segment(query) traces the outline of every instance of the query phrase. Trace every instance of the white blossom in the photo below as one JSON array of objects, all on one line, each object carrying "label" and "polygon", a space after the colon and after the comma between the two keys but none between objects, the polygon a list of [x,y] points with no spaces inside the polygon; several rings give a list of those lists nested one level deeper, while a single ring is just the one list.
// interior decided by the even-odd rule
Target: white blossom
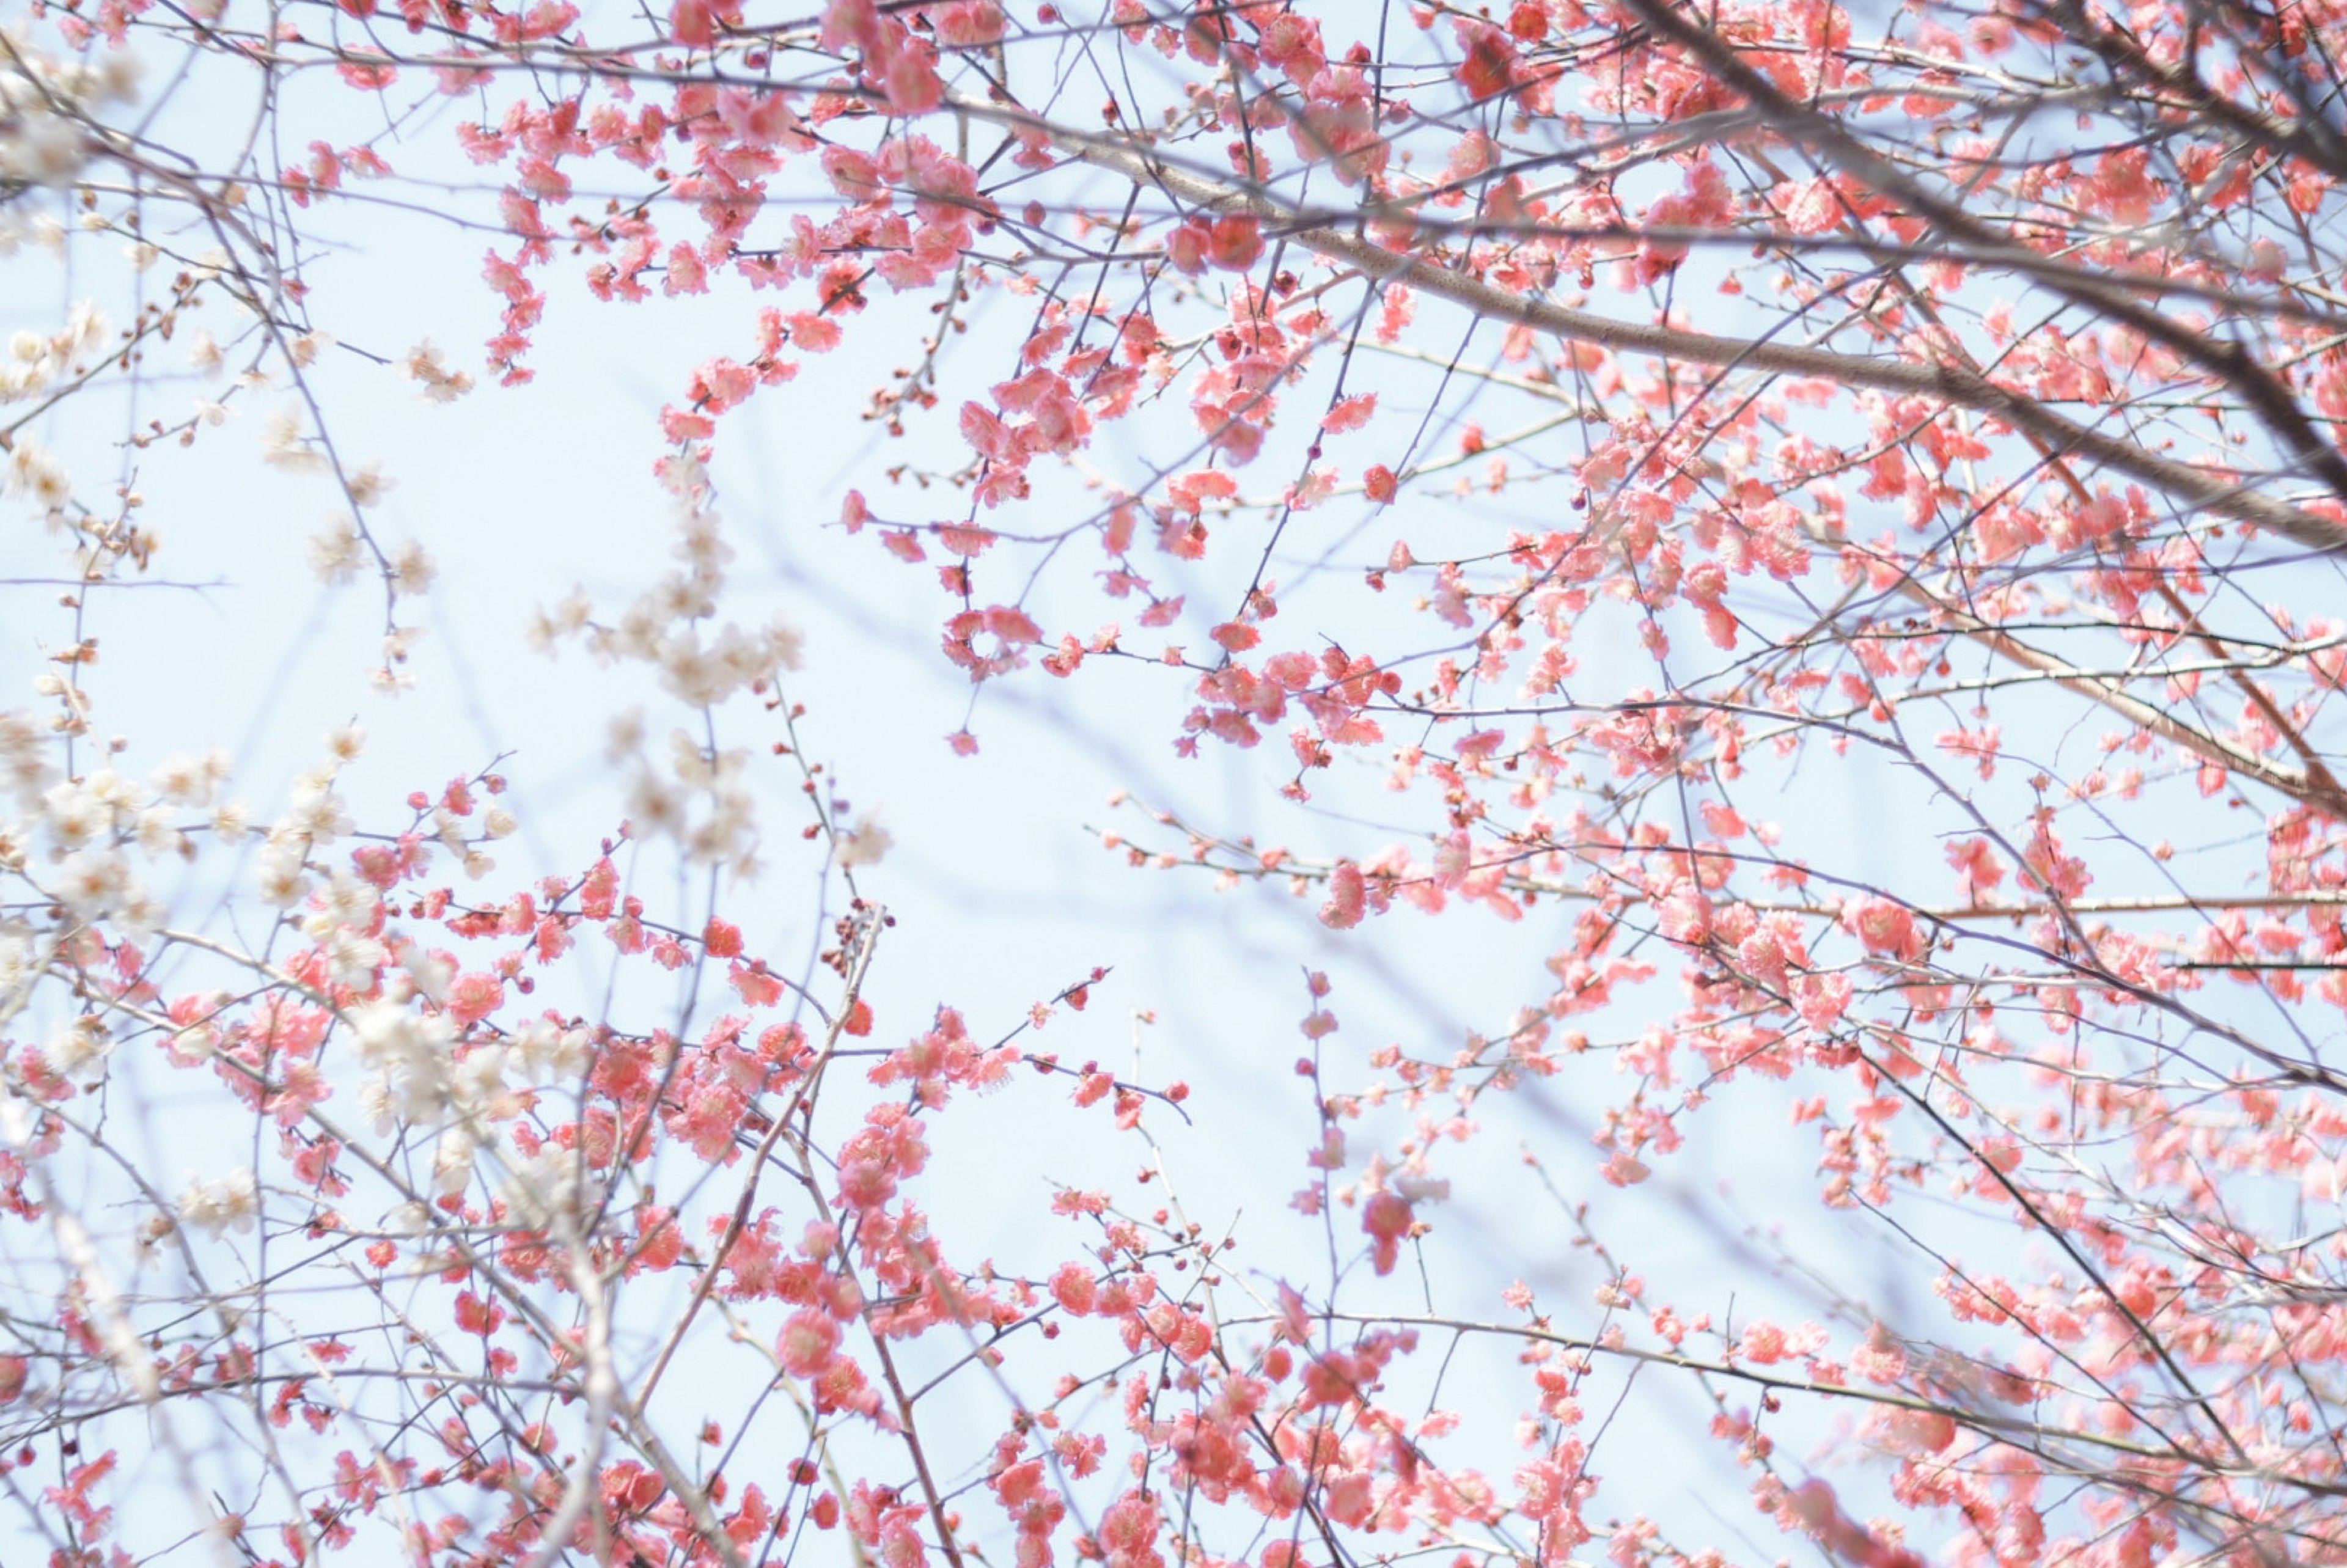
[{"label": "white blossom", "polygon": [[18,990],[36,976],[38,969],[33,944],[20,935],[0,936],[0,996],[6,996]]},{"label": "white blossom", "polygon": [[403,1004],[385,999],[364,1005],[350,1013],[359,1061],[377,1073],[384,1107],[400,1120],[427,1123],[436,1122],[448,1107],[455,1028],[443,1015],[421,1013]]},{"label": "white blossom", "polygon": [[170,804],[196,806],[207,805],[231,774],[231,764],[225,753],[215,747],[200,758],[182,753],[170,755],[150,775],[149,784],[159,797]]},{"label": "white blossom", "polygon": [[266,416],[261,434],[262,459],[271,466],[292,474],[317,474],[327,468],[326,459],[303,435],[300,417],[292,411],[281,409]]},{"label": "white blossom", "polygon": [[844,869],[878,863],[893,845],[893,838],[878,821],[875,813],[867,812],[861,816],[852,831],[842,835],[837,856],[837,864]]},{"label": "white blossom", "polygon": [[411,539],[402,543],[392,552],[391,564],[394,592],[405,597],[419,597],[427,593],[437,575],[437,567],[420,542]]},{"label": "white blossom", "polygon": [[48,111],[36,101],[15,107],[8,129],[0,136],[0,177],[58,189],[69,185],[87,158],[87,143],[81,126],[69,119]]},{"label": "white blossom", "polygon": [[0,783],[15,789],[20,801],[29,806],[38,799],[53,773],[46,733],[36,719],[21,710],[0,711]]},{"label": "white blossom", "polygon": [[46,793],[43,801],[43,824],[52,843],[64,851],[77,850],[103,841],[110,835],[114,825],[114,808],[82,782],[66,782],[56,784]]},{"label": "white blossom", "polygon": [[64,1077],[81,1082],[97,1078],[115,1043],[103,1020],[93,1015],[84,1014],[66,1022],[51,1035],[44,1053],[50,1067]]},{"label": "white blossom", "polygon": [[585,1071],[590,1059],[591,1036],[583,1029],[562,1027],[543,1014],[525,1026],[516,1036],[512,1047],[523,1072],[533,1081],[559,1081],[574,1079]]},{"label": "white blossom", "polygon": [[535,1156],[515,1167],[502,1188],[509,1217],[519,1227],[534,1230],[552,1229],[559,1221],[584,1214],[600,1200],[600,1186],[578,1150],[548,1145]]},{"label": "white blossom", "polygon": [[260,894],[266,901],[282,907],[296,904],[307,894],[310,885],[306,873],[304,853],[299,842],[272,842],[260,854],[257,869],[257,884]]},{"label": "white blossom", "polygon": [[305,836],[313,846],[323,847],[353,831],[354,824],[343,798],[323,781],[309,778],[298,784],[292,801],[279,825],[279,834]]},{"label": "white blossom", "polygon": [[140,813],[135,824],[136,839],[142,851],[151,857],[159,858],[167,855],[187,856],[192,854],[192,845],[173,821],[168,808],[158,805]]},{"label": "white blossom", "polygon": [[96,301],[83,300],[76,302],[68,311],[67,327],[56,341],[67,359],[87,357],[109,345],[113,333],[111,320]]},{"label": "white blossom", "polygon": [[260,1194],[253,1171],[241,1167],[225,1177],[208,1182],[191,1178],[177,1202],[180,1222],[204,1230],[216,1241],[227,1231],[251,1232],[260,1208]]},{"label": "white blossom", "polygon": [[335,984],[363,989],[371,987],[380,968],[388,960],[388,951],[380,941],[345,928],[339,928],[324,940],[323,950],[331,977]]},{"label": "white blossom", "polygon": [[188,363],[192,369],[207,376],[217,375],[224,367],[224,356],[217,340],[208,329],[197,327],[190,334],[187,349]]},{"label": "white blossom", "polygon": [[60,511],[71,498],[71,477],[61,462],[30,438],[20,435],[9,457],[7,493],[24,497],[46,513]]},{"label": "white blossom", "polygon": [[312,569],[321,581],[333,587],[354,580],[364,560],[364,539],[354,520],[346,515],[337,514],[308,539],[308,553]]},{"label": "white blossom", "polygon": [[470,391],[474,384],[472,375],[462,370],[450,371],[446,365],[444,352],[427,337],[410,351],[398,366],[401,374],[419,384],[422,395],[428,401],[436,403],[450,402]]},{"label": "white blossom", "polygon": [[143,892],[120,852],[107,848],[77,850],[66,857],[57,867],[55,883],[56,895],[79,919],[93,920],[143,898]]},{"label": "white blossom", "polygon": [[377,506],[390,489],[397,483],[383,475],[377,464],[364,464],[353,469],[347,477],[346,489],[353,503],[363,509]]},{"label": "white blossom", "polygon": [[528,637],[533,649],[541,652],[550,652],[556,643],[564,638],[574,634],[585,626],[591,613],[591,604],[581,592],[575,590],[552,607],[540,607],[534,610],[528,628]]},{"label": "white blossom", "polygon": [[470,1180],[474,1157],[481,1144],[479,1137],[472,1123],[460,1122],[444,1130],[436,1143],[433,1164],[433,1184],[436,1195],[446,1197],[462,1191]]}]

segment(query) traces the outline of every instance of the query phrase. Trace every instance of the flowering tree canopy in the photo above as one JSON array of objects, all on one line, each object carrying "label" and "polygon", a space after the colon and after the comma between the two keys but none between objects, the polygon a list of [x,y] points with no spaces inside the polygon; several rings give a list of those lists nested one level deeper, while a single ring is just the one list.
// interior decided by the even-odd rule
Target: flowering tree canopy
[{"label": "flowering tree canopy", "polygon": [[[2331,0],[1374,3],[1370,0],[28,0],[0,36],[0,215],[15,274],[67,281],[0,364],[11,692],[0,715],[0,1463],[14,1563],[187,1562],[1362,1568],[1367,1563],[2272,1564],[2347,1563],[2347,13]],[[1130,741],[1244,762],[1283,841],[1128,798],[1101,833],[1103,875],[1190,874],[1316,918],[1338,950],[1413,920],[1525,957],[1467,1034],[1406,1043],[1305,976],[1295,1140],[1232,1178],[1259,1200],[1228,1225],[1185,1208],[1178,1132],[1235,1092],[1150,1058],[1120,1071],[1037,1032],[1110,981],[1072,954],[1029,1015],[982,1019],[890,972],[889,829],[835,784],[856,730],[798,697],[820,643],[749,606],[719,504],[749,419],[774,405],[886,433],[825,528],[925,614],[971,699],[935,765],[982,773],[991,692],[1120,681]],[[553,669],[614,668],[607,828],[529,878],[498,868],[517,758],[417,780],[345,725],[291,779],[114,734],[108,707],[143,679],[134,589],[253,569],[251,534],[174,529],[141,488],[222,450],[302,484],[329,515],[306,548],[333,615],[381,627],[352,702],[402,704],[436,587],[432,534],[395,529],[323,372],[397,380],[447,421],[493,421],[557,338],[691,309],[731,346],[666,364],[641,500],[670,511],[671,568],[622,600],[519,584]],[[329,244],[340,222],[464,241],[466,274],[429,280],[456,325],[485,287],[495,334],[369,350]],[[1794,1148],[1808,1235],[1868,1238],[1907,1289],[1866,1285],[1849,1251],[1750,1238],[1672,1172],[1695,1143]],[[1012,1257],[949,1223],[1009,1145],[1060,1160]],[[1641,1513],[1617,1412],[1648,1410],[1714,1512]],[[805,953],[759,950],[742,909],[761,870],[815,891]],[[1470,1179],[1512,1210],[1511,1255],[1451,1216]],[[1712,1266],[1663,1286],[1659,1214]],[[1553,1290],[1542,1260],[1572,1255],[1596,1289]]]}]

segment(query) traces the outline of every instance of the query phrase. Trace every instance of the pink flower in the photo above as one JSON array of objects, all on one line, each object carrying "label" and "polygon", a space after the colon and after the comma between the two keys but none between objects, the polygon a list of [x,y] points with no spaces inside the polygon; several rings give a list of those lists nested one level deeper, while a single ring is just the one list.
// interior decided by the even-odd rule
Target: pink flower
[{"label": "pink flower", "polygon": [[504,985],[495,975],[478,972],[468,972],[458,977],[451,985],[447,1003],[448,1012],[461,1023],[471,1024],[487,1016],[503,1004],[505,998]]},{"label": "pink flower", "polygon": [[1372,1237],[1375,1271],[1381,1276],[1390,1274],[1398,1259],[1399,1243],[1409,1235],[1414,1222],[1410,1203],[1393,1192],[1380,1192],[1370,1198],[1363,1211],[1363,1230]]},{"label": "pink flower", "polygon": [[705,268],[698,251],[690,245],[680,243],[672,247],[669,255],[662,291],[670,296],[707,292]]},{"label": "pink flower", "polygon": [[1097,1282],[1091,1271],[1080,1264],[1071,1263],[1061,1266],[1054,1274],[1051,1282],[1051,1290],[1055,1299],[1071,1314],[1081,1316],[1091,1313],[1097,1299]]},{"label": "pink flower", "polygon": [[1977,730],[1960,728],[1942,733],[1936,737],[1936,743],[1944,750],[1976,759],[1980,777],[1985,780],[1993,775],[2000,751],[2001,727],[1992,723],[1984,723]]},{"label": "pink flower", "polygon": [[1600,1173],[1606,1182],[1614,1186],[1628,1186],[1644,1183],[1651,1174],[1651,1168],[1626,1151],[1616,1149],[1600,1169]]},{"label": "pink flower", "polygon": [[1359,866],[1350,860],[1340,860],[1330,876],[1330,897],[1319,913],[1320,921],[1333,928],[1343,929],[1358,925],[1364,912],[1366,886]]},{"label": "pink flower", "polygon": [[1911,909],[1885,897],[1871,895],[1846,906],[1841,917],[1844,927],[1855,934],[1869,952],[1893,954],[1911,960],[1921,956],[1926,945],[1917,929]]},{"label": "pink flower", "polygon": [[840,1341],[839,1325],[828,1313],[807,1307],[794,1314],[785,1324],[777,1340],[777,1351],[785,1370],[796,1377],[806,1378],[817,1375],[829,1364]]}]

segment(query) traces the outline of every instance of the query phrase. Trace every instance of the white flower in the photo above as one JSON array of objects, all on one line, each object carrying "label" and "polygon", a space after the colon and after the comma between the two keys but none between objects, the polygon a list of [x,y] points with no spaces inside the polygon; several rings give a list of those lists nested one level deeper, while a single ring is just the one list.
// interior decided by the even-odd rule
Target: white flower
[{"label": "white flower", "polygon": [[460,1122],[444,1130],[436,1144],[433,1165],[433,1182],[436,1194],[443,1197],[461,1193],[470,1179],[474,1157],[481,1141],[469,1123]]},{"label": "white flower", "polygon": [[474,384],[469,374],[460,370],[452,372],[446,367],[443,352],[427,337],[409,352],[398,368],[402,375],[419,384],[424,398],[434,403],[450,402],[470,391]]},{"label": "white flower", "polygon": [[183,753],[170,754],[150,775],[150,783],[159,797],[168,804],[201,804],[204,798],[204,781],[200,767],[194,758]]},{"label": "white flower", "polygon": [[110,317],[94,301],[83,300],[77,302],[69,309],[67,328],[57,340],[67,357],[87,356],[108,345],[113,332]]},{"label": "white flower", "polygon": [[174,1031],[166,1043],[167,1055],[175,1067],[195,1066],[210,1059],[219,1044],[220,1031],[210,1020],[225,1010],[231,1001],[229,992],[212,991],[202,1002],[202,1016],[199,1020]]},{"label": "white flower", "polygon": [[44,796],[44,824],[53,843],[61,850],[74,851],[94,845],[110,835],[115,822],[112,808],[85,784],[67,782],[53,786]]},{"label": "white flower", "polygon": [[49,1065],[63,1077],[84,1082],[97,1076],[115,1043],[102,1020],[86,1013],[64,1024],[52,1035],[44,1054]]},{"label": "white flower", "polygon": [[585,1071],[590,1059],[590,1035],[583,1029],[564,1029],[544,1015],[533,1020],[517,1034],[512,1048],[524,1072],[534,1081],[559,1081],[575,1079]]},{"label": "white flower", "polygon": [[455,1029],[444,1016],[421,1014],[399,1003],[383,999],[354,1009],[350,1013],[360,1062],[379,1072],[386,1108],[408,1122],[436,1122],[448,1106]]},{"label": "white flower", "polygon": [[688,564],[696,578],[706,579],[721,577],[723,568],[735,559],[735,551],[722,537],[716,514],[695,511],[680,520],[678,541],[671,548],[673,556]]},{"label": "white flower", "polygon": [[1421,1174],[1404,1172],[1393,1177],[1389,1184],[1399,1196],[1413,1204],[1442,1202],[1449,1200],[1451,1183],[1446,1178],[1435,1178]]},{"label": "white flower", "polygon": [[0,135],[0,174],[14,179],[60,188],[69,184],[87,159],[87,146],[81,128],[73,122],[28,104],[19,112],[10,131]]},{"label": "white flower", "polygon": [[143,886],[134,881],[126,896],[115,909],[111,919],[121,935],[134,937],[150,936],[162,929],[168,918],[169,911],[162,902],[150,897]]},{"label": "white flower", "polygon": [[732,693],[733,685],[729,672],[718,660],[709,657],[700,646],[697,631],[690,627],[661,641],[657,651],[664,687],[685,702],[696,707],[712,707]]},{"label": "white flower", "polygon": [[533,649],[541,652],[550,652],[559,641],[576,632],[586,624],[591,613],[591,604],[580,591],[575,590],[551,608],[542,606],[534,610],[528,630],[528,640]]},{"label": "white flower", "polygon": [[137,840],[142,851],[151,857],[159,858],[168,854],[190,855],[193,849],[186,835],[174,825],[168,808],[156,805],[140,814],[135,822]]},{"label": "white flower", "polygon": [[303,435],[300,420],[294,411],[280,409],[265,418],[261,435],[263,461],[288,473],[309,474],[323,472],[327,466],[324,456],[312,447]]},{"label": "white flower", "polygon": [[188,360],[191,368],[207,376],[217,375],[224,366],[224,356],[217,340],[208,329],[198,327],[190,333],[187,350]]},{"label": "white flower", "polygon": [[436,1002],[445,1002],[456,973],[456,966],[451,959],[429,952],[412,941],[402,948],[397,956],[416,990]]},{"label": "white flower", "polygon": [[357,1087],[355,1096],[359,1114],[379,1133],[388,1133],[395,1124],[395,1117],[391,1087],[381,1074],[374,1074],[361,1081]]},{"label": "white flower", "polygon": [[105,52],[97,71],[96,96],[104,103],[128,104],[136,101],[138,95],[138,85],[144,67],[141,56],[126,50],[117,49]]},{"label": "white flower", "polygon": [[354,579],[364,559],[364,539],[354,520],[346,515],[336,515],[307,540],[311,568],[322,582],[337,587]]},{"label": "white flower", "polygon": [[395,695],[413,685],[413,676],[403,668],[415,642],[423,634],[423,629],[410,626],[395,629],[386,634],[383,641],[384,664],[372,672],[371,681],[376,690],[385,695]]},{"label": "white flower", "polygon": [[[337,866],[332,872],[328,887],[323,891],[319,917],[328,927],[341,927],[362,930],[371,927],[381,907],[381,897],[372,886],[351,875],[346,869]],[[324,935],[324,928],[311,930],[312,935]]]},{"label": "white flower", "polygon": [[795,671],[802,665],[804,636],[797,628],[778,618],[770,623],[764,634],[767,656],[771,662],[784,669]]},{"label": "white flower", "polygon": [[648,769],[639,774],[630,786],[626,810],[634,834],[640,837],[681,834],[686,817],[686,803],[682,794]]},{"label": "white flower", "polygon": [[149,784],[162,800],[172,804],[199,806],[209,804],[217,789],[230,776],[231,764],[225,753],[215,747],[200,759],[183,753],[171,754],[150,775]]},{"label": "white flower", "polygon": [[135,815],[145,803],[143,793],[136,782],[116,773],[111,768],[98,770],[88,776],[87,788],[108,805],[118,819]]},{"label": "white flower", "polygon": [[600,1184],[579,1151],[548,1145],[534,1157],[514,1168],[503,1189],[509,1218],[519,1227],[533,1230],[551,1229],[559,1219],[581,1214],[600,1200]]},{"label": "white flower", "polygon": [[855,829],[842,836],[836,861],[844,870],[878,863],[893,845],[893,838],[878,822],[876,814],[868,812],[860,817]]},{"label": "white flower", "polygon": [[87,920],[98,918],[119,907],[136,901],[144,896],[122,855],[111,849],[83,849],[67,856],[57,869],[56,883],[57,896],[77,917]]},{"label": "white flower", "polygon": [[377,970],[388,960],[388,953],[383,943],[344,928],[337,928],[324,943],[324,953],[332,979],[336,984],[362,989],[372,986]]},{"label": "white flower", "polygon": [[696,505],[705,497],[708,487],[707,471],[697,456],[689,451],[666,457],[656,466],[660,482],[670,494],[687,505]]},{"label": "white flower", "polygon": [[272,843],[261,855],[257,870],[258,888],[264,900],[282,907],[296,904],[307,894],[310,885],[305,871],[303,851],[298,843]]},{"label": "white flower", "polygon": [[620,762],[638,752],[644,744],[644,720],[641,708],[630,708],[612,716],[607,730],[606,758],[612,762]]},{"label": "white flower", "polygon": [[404,542],[394,550],[391,561],[394,592],[399,596],[420,597],[428,591],[436,576],[436,566],[420,542],[412,539]]},{"label": "white flower", "polygon": [[19,435],[10,459],[7,493],[26,497],[46,512],[57,512],[71,497],[71,478],[61,462],[29,438]]},{"label": "white flower", "polygon": [[352,501],[360,508],[368,508],[379,504],[387,491],[395,487],[396,482],[384,476],[377,464],[364,464],[355,468],[348,475],[347,490]]},{"label": "white flower", "polygon": [[15,789],[20,799],[30,804],[46,785],[52,771],[46,733],[35,716],[21,710],[0,711],[0,781]]},{"label": "white flower", "polygon": [[[33,396],[45,389],[50,378],[46,364],[38,358],[28,362],[18,358],[0,363],[0,402],[15,402]],[[20,339],[33,337],[31,333],[18,333]]]},{"label": "white flower", "polygon": [[192,1178],[177,1201],[181,1223],[204,1229],[215,1241],[230,1229],[241,1233],[251,1232],[261,1204],[255,1174],[250,1168],[241,1168],[225,1177],[207,1183]]},{"label": "white flower", "polygon": [[325,846],[353,831],[354,825],[343,799],[326,784],[313,779],[303,781],[295,790],[292,802],[279,825],[279,833],[288,835],[305,835],[313,846]]}]

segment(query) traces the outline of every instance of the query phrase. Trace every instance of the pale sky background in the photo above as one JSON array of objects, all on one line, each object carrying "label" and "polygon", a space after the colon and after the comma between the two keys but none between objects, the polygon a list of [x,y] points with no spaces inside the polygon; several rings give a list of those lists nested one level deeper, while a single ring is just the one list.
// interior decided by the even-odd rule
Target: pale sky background
[{"label": "pale sky background", "polygon": [[[929,568],[908,569],[834,526],[845,488],[859,485],[886,515],[918,516],[879,476],[892,461],[951,459],[951,411],[1001,372],[1019,322],[988,301],[947,371],[945,405],[898,444],[857,419],[879,360],[907,346],[926,317],[857,321],[849,347],[728,418],[720,431],[717,503],[739,555],[727,614],[750,625],[777,607],[806,631],[804,734],[858,809],[878,807],[897,846],[863,885],[897,915],[871,987],[885,1038],[915,1032],[942,1001],[989,1036],[1097,964],[1115,969],[1085,1014],[1061,1013],[1036,1043],[1070,1060],[1131,1061],[1133,1009],[1154,1010],[1140,1075],[1193,1084],[1191,1128],[1153,1112],[1197,1218],[1245,1212],[1241,1260],[1270,1276],[1322,1272],[1285,1202],[1305,1182],[1315,1122],[1294,1062],[1308,967],[1335,980],[1332,1083],[1358,1081],[1363,1055],[1389,1041],[1438,1054],[1541,996],[1571,911],[1545,904],[1517,927],[1467,908],[1434,921],[1405,911],[1337,935],[1313,918],[1321,898],[1255,885],[1217,894],[1203,874],[1134,873],[1084,830],[1143,825],[1105,803],[1120,788],[1231,835],[1367,856],[1399,836],[1424,843],[1425,802],[1386,797],[1376,761],[1329,776],[1308,809],[1277,802],[1286,745],[1174,756],[1189,683],[1167,671],[1094,661],[1069,682],[1033,670],[986,692],[973,722],[983,753],[957,759],[943,738],[962,725],[970,686],[937,650],[946,601]],[[384,808],[503,754],[523,833],[501,846],[492,888],[585,866],[623,810],[601,751],[608,714],[646,694],[634,673],[602,671],[576,649],[551,661],[526,647],[527,612],[578,587],[613,607],[666,567],[666,503],[653,479],[659,409],[709,354],[743,352],[760,302],[737,289],[625,309],[595,303],[561,266],[532,358],[537,382],[432,407],[406,382],[344,350],[329,351],[314,381],[345,457],[381,463],[398,487],[369,519],[388,537],[423,539],[441,566],[407,696],[369,691],[381,607],[371,585],[321,592],[303,548],[334,502],[325,485],[259,466],[260,415],[291,398],[265,391],[191,451],[144,454],[137,481],[164,543],[156,575],[207,586],[94,594],[98,732],[131,737],[125,764],[142,771],[173,750],[224,744],[261,821],[333,725],[358,719],[371,740],[348,789]],[[1665,1295],[1695,1308],[1776,1297],[1795,1318],[1818,1310],[1676,1207],[1732,1179],[1735,1214],[1788,1221],[1811,1257],[1882,1311],[1937,1316],[1911,1264],[1886,1273],[1872,1233],[1816,1214],[1813,1135],[1784,1124],[1791,1087],[1739,1084],[1737,1104],[1692,1120],[1690,1146],[1636,1195],[1600,1188],[1584,1128],[1620,1083],[1598,1061],[1487,1110],[1487,1135],[1446,1161],[1455,1200],[1429,1211],[1446,1303],[1498,1318],[1500,1286],[1526,1278],[1571,1317],[1595,1280],[1557,1215],[1526,1214],[1516,1151],[1535,1146],[1575,1197],[1603,1191],[1608,1239]],[[427,334],[475,374],[497,301],[477,280],[485,237],[412,210],[338,204],[305,219],[331,251],[308,267],[319,327],[394,359]],[[947,1121],[928,1197],[958,1258],[1056,1259],[1042,1175],[1093,1182],[1089,1146],[1022,1141],[1015,1110]],[[1791,832],[1865,845],[1886,882],[1944,875],[1885,769],[1865,753],[1809,760],[1781,804]],[[1595,1464],[1624,1506],[1684,1504],[1692,1389],[1649,1373]],[[763,762],[774,867],[758,886],[726,897],[758,950],[794,975],[810,932],[806,867],[793,845],[794,773]],[[69,270],[32,248],[0,265],[0,327],[52,330],[71,300],[120,290],[115,241],[77,241]],[[1430,538],[1457,525],[1459,507],[1409,499],[1354,538],[1360,506],[1341,500],[1299,523],[1284,546],[1283,576],[1335,549],[1342,600],[1397,529]],[[52,587],[0,587],[0,691],[13,706],[63,629]],[[1767,1561],[1790,1549],[1741,1496],[1750,1475],[1701,1490],[1727,1523],[1686,1520],[1684,1539]],[[110,473],[123,406],[86,398],[37,429],[87,477]],[[448,152],[456,108],[385,148],[414,200],[438,177],[477,189],[481,176]],[[1252,549],[1217,549],[1175,640],[1203,645]],[[1072,588],[1085,560],[1045,588],[1037,615],[1053,633],[1133,612]],[[1492,1399],[1488,1368],[1456,1398],[1504,1474],[1517,1401]],[[0,579],[53,574],[56,552],[13,502],[0,545]],[[1382,392],[1389,416],[1424,403],[1429,378],[1372,362],[1355,384]],[[175,417],[212,387],[157,373],[138,395],[138,418]],[[1580,643],[1599,687],[1610,655],[1626,682],[1643,659],[1619,626]],[[1484,530],[1556,504],[1554,489],[1490,499]],[[1676,1004],[1666,973],[1613,1021],[1632,1026]],[[761,750],[775,733],[743,703],[723,739]],[[1415,341],[1448,349],[1462,323],[1426,307]],[[1407,1134],[1390,1114],[1356,1137],[1356,1161]],[[1000,550],[979,568],[1001,599],[1019,558]],[[173,1156],[201,1160],[202,1130],[176,1126]],[[1356,468],[1399,422],[1338,456]],[[1061,487],[1039,484],[1037,509],[1076,504]],[[1275,628],[1316,624],[1307,594]],[[1248,476],[1268,487],[1283,470],[1267,456]],[[195,93],[174,114],[214,113]]]}]

